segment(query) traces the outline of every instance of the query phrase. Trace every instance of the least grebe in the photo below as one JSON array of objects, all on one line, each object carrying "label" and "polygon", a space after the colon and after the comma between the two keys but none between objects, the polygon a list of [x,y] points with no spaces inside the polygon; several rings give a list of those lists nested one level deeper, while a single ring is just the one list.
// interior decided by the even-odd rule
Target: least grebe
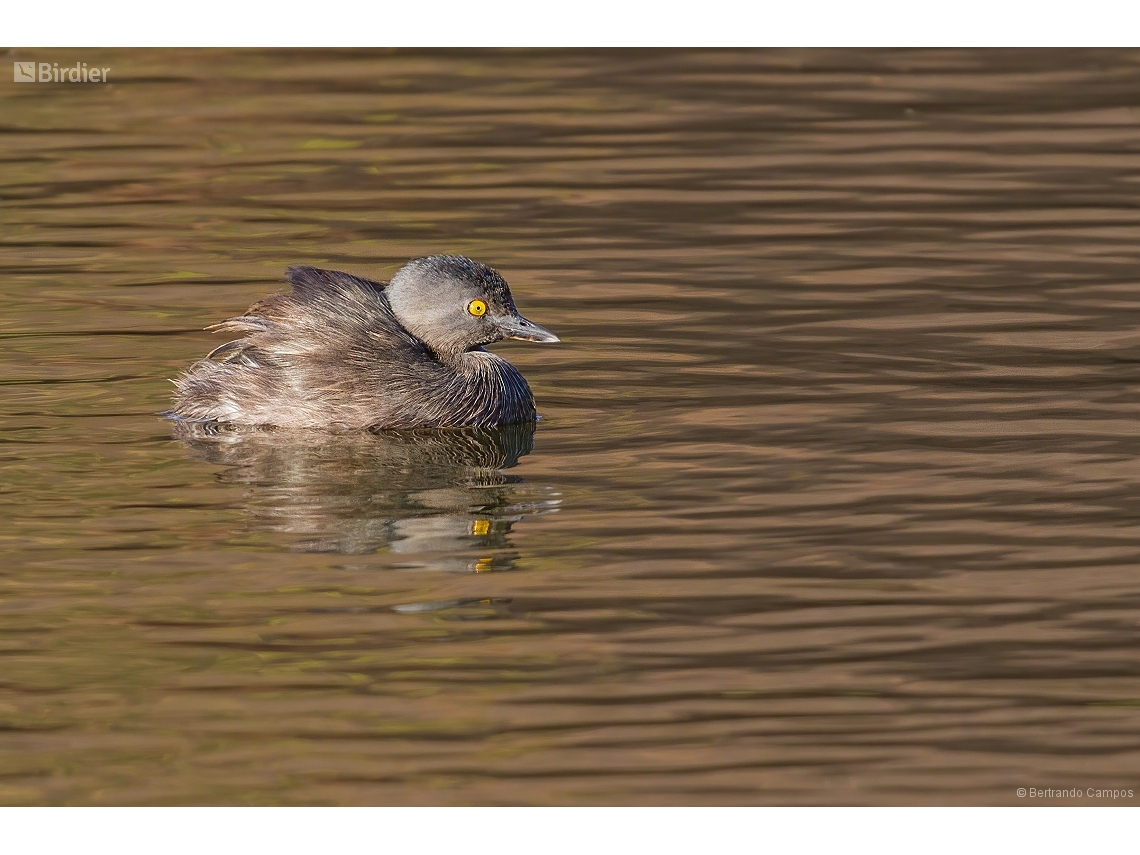
[{"label": "least grebe", "polygon": [[531,421],[537,418],[532,393],[520,371],[483,347],[507,338],[541,342],[559,342],[555,335],[519,315],[505,279],[494,269],[461,256],[440,256],[412,260],[387,285],[341,272],[303,266],[288,268],[293,293],[273,296],[252,305],[245,315],[224,321],[210,328],[244,335],[219,347],[177,379],[172,417],[189,421],[307,428],[341,426],[357,428],[488,427]]}]

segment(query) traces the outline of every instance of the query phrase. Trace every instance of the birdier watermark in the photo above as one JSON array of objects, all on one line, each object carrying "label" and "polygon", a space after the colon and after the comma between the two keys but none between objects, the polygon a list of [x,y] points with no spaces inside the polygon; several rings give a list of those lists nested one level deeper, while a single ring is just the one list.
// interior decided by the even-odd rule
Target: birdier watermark
[{"label": "birdier watermark", "polygon": [[1083,788],[1053,788],[1019,787],[1016,792],[1018,799],[1085,799],[1096,802],[1112,801],[1135,798],[1133,789]]},{"label": "birdier watermark", "polygon": [[110,67],[89,66],[84,62],[76,62],[74,66],[61,66],[57,63],[26,61],[16,61],[13,65],[14,82],[23,83],[106,83],[109,79]]}]

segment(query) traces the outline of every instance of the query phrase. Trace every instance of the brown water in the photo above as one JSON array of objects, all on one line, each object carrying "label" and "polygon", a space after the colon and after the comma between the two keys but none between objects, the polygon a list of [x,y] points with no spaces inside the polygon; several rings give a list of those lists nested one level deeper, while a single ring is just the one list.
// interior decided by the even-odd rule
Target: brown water
[{"label": "brown water", "polygon": [[[2,803],[595,803],[1019,803],[1016,787],[1140,787],[1140,52],[121,52],[18,50],[9,58],[109,66],[111,84],[11,84],[0,87],[0,796]],[[288,263],[322,264],[384,279],[410,256],[463,252],[504,271],[522,312],[564,337],[561,346],[499,345],[532,382],[543,418],[536,430],[453,436],[185,435],[154,415],[169,405],[170,377],[220,342],[200,329],[279,289]]]}]

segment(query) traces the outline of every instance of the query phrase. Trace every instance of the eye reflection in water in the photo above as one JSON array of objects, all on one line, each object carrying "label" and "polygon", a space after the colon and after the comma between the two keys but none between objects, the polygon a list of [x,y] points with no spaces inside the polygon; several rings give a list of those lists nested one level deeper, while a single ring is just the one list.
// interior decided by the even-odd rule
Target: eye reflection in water
[{"label": "eye reflection in water", "polygon": [[556,510],[559,500],[551,489],[525,485],[521,477],[505,473],[534,448],[534,422],[497,428],[378,432],[330,432],[243,428],[174,422],[174,437],[211,463],[224,467],[218,475],[223,482],[249,486],[246,508],[253,529],[289,534],[291,550],[359,554],[384,551],[407,558],[401,566],[458,572],[481,572],[511,569],[518,557],[509,538],[513,524],[526,517]]}]

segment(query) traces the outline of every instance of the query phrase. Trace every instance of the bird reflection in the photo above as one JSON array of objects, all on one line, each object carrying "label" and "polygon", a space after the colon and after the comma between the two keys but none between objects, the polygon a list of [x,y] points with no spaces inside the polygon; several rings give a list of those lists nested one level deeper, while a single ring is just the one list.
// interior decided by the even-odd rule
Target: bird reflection
[{"label": "bird reflection", "polygon": [[533,449],[534,422],[497,428],[391,432],[313,432],[175,422],[174,436],[211,463],[225,467],[218,475],[223,482],[249,486],[246,508],[254,529],[285,533],[293,550],[358,554],[385,551],[405,558],[400,565],[461,572],[510,570],[518,556],[509,538],[513,524],[527,516],[555,510],[559,500],[551,490],[524,484],[521,478],[505,473]]}]

